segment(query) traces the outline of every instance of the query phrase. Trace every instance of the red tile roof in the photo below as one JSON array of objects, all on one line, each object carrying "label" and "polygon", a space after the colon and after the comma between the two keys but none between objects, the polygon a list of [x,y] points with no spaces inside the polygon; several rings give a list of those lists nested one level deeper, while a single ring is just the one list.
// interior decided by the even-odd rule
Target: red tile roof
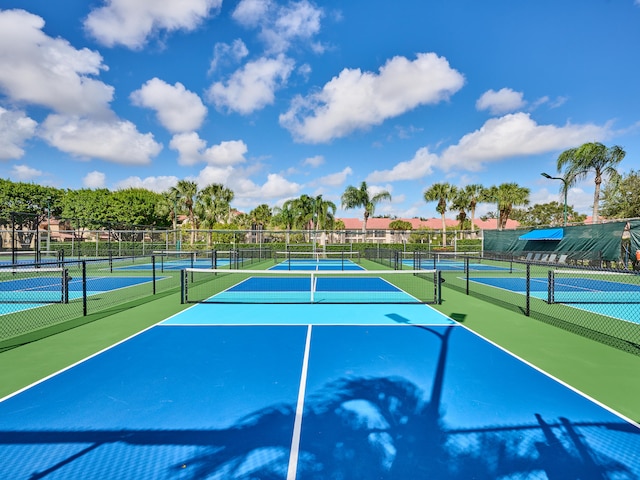
[{"label": "red tile roof", "polygon": [[[442,222],[441,218],[420,219],[416,218],[401,219],[381,218],[369,218],[367,222],[367,230],[384,230],[389,229],[389,224],[395,220],[400,220],[408,222],[412,225],[413,230],[424,228],[435,230],[442,230]],[[344,222],[346,230],[361,230],[363,222],[362,218],[339,218]],[[497,229],[497,222],[494,218],[484,221],[480,219],[474,219],[474,223],[477,229],[493,230]],[[457,229],[459,225],[458,220],[449,219],[445,219],[446,227],[449,230]],[[519,226],[519,222],[511,219],[507,221],[506,229],[514,229]]]}]

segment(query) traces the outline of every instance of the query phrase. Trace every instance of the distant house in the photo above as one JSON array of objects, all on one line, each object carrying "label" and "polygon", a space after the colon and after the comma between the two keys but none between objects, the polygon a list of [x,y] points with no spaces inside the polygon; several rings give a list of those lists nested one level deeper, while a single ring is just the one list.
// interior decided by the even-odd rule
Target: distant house
[{"label": "distant house", "polygon": [[[442,228],[442,218],[421,219],[417,218],[406,218],[396,219],[375,217],[377,218],[368,218],[366,232],[367,242],[380,243],[398,242],[398,233],[392,231],[389,226],[394,221],[399,220],[407,222],[411,224],[411,231],[422,229],[427,229],[439,232]],[[363,220],[360,218],[338,218],[345,224],[346,236],[345,241],[350,242],[362,241],[362,232]],[[476,231],[485,230],[497,230],[497,221],[494,219],[485,220],[475,219],[474,223]],[[452,219],[445,219],[445,223],[447,231],[452,233],[459,230],[459,221]],[[514,229],[519,226],[519,222],[512,220],[507,220],[506,229]]]}]

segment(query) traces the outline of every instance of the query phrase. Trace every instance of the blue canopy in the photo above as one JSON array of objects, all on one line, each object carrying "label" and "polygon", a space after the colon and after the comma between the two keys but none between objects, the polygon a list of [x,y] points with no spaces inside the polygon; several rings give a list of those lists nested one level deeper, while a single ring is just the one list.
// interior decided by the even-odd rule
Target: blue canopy
[{"label": "blue canopy", "polygon": [[533,230],[527,233],[520,236],[518,240],[561,240],[563,237],[563,228],[554,228],[552,229],[547,229]]}]

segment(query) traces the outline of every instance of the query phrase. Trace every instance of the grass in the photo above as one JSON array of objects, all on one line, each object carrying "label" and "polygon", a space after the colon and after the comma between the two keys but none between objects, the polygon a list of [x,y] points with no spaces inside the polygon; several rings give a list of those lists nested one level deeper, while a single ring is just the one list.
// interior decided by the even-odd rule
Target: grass
[{"label": "grass", "polygon": [[[445,287],[443,291],[443,303],[434,307],[482,336],[634,421],[640,422],[640,383],[635,379],[640,369],[640,356],[632,354],[524,315],[512,309],[502,307]],[[10,394],[88,357],[161,321],[185,308],[180,302],[180,293],[157,294],[152,301],[139,299],[90,316],[73,328],[61,332],[53,331],[47,336],[0,353],[0,398]],[[379,264],[373,264],[370,268],[383,269]]]}]

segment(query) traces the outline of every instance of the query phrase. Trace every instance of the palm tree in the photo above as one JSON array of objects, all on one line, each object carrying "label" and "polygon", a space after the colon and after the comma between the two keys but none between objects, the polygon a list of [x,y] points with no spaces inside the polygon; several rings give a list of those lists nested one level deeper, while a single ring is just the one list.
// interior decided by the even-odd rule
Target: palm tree
[{"label": "palm tree", "polygon": [[514,206],[523,206],[529,204],[529,199],[530,189],[525,187],[521,187],[516,183],[504,183],[496,187],[491,187],[488,191],[488,195],[492,200],[497,202],[498,206],[498,225],[500,230],[504,229],[511,214]]},{"label": "palm tree", "polygon": [[341,197],[342,207],[348,209],[364,207],[363,224],[363,233],[365,236],[362,241],[366,240],[366,226],[368,218],[374,214],[376,204],[383,200],[391,200],[391,195],[388,191],[384,190],[372,196],[370,195],[367,184],[364,180],[358,188],[350,185],[346,189]]},{"label": "palm tree", "polygon": [[466,186],[464,190],[469,199],[469,208],[471,215],[471,232],[475,232],[475,213],[477,204],[481,202],[483,198],[486,188],[479,184],[471,184]]},{"label": "palm tree", "polygon": [[456,194],[457,190],[455,186],[445,182],[446,183],[439,183],[433,184],[430,188],[425,191],[424,196],[425,201],[428,202],[437,201],[436,211],[441,214],[442,222],[442,246],[446,246],[446,223],[445,214],[447,210],[447,203],[452,200]]},{"label": "palm tree", "polygon": [[214,183],[206,186],[197,194],[197,203],[205,217],[200,219],[205,223],[211,225],[224,222],[230,223],[230,203],[234,196],[234,192],[220,184]]},{"label": "palm tree", "polygon": [[274,207],[274,216],[273,221],[277,224],[282,226],[286,229],[285,240],[286,244],[288,244],[291,230],[295,227],[295,213],[293,204],[293,200],[288,200],[280,207]]},{"label": "palm tree", "polygon": [[327,230],[333,227],[335,220],[335,215],[336,207],[335,203],[323,199],[321,194],[313,198],[314,208],[314,219],[313,221],[315,233],[314,238],[314,250],[318,235],[318,230]]},{"label": "palm tree", "polygon": [[584,179],[590,171],[595,171],[595,185],[593,207],[593,222],[597,223],[601,187],[604,177],[618,182],[619,176],[616,168],[625,156],[626,152],[619,146],[607,147],[601,143],[597,142],[586,143],[579,147],[570,149],[561,153],[557,160],[557,169],[559,173],[566,167],[564,178],[567,180],[563,188],[568,189],[577,182]]},{"label": "palm tree", "polygon": [[335,213],[337,208],[334,202],[322,199],[322,195],[319,195],[314,198],[314,206],[315,216],[314,225],[316,230],[326,230],[332,228],[335,221]]},{"label": "palm tree", "polygon": [[458,211],[457,219],[459,220],[459,229],[462,230],[464,229],[464,224],[467,218],[467,212],[471,206],[471,200],[468,193],[465,189],[456,189],[455,194],[452,200],[451,210]]},{"label": "palm tree", "polygon": [[194,207],[198,191],[197,185],[195,182],[186,180],[179,180],[176,185],[170,189],[171,193],[177,197],[178,203],[185,207],[187,211],[190,224],[191,224],[191,245],[195,244],[196,220],[194,211]]}]

